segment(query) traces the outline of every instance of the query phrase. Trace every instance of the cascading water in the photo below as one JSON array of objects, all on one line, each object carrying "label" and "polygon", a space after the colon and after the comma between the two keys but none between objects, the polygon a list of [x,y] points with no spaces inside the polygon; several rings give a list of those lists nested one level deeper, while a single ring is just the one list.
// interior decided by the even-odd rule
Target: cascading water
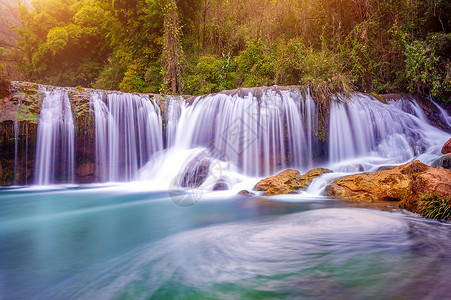
[{"label": "cascading water", "polygon": [[[17,119],[15,122],[14,120],[14,142],[15,140],[14,150],[15,156],[14,154],[15,159],[14,166],[14,184],[18,183],[17,182],[18,166],[18,161],[19,155],[18,151],[19,139],[19,130],[20,132],[19,123]],[[19,99],[18,104],[18,111],[20,111],[20,108],[21,102]]]},{"label": "cascading water", "polygon": [[[174,182],[183,186],[198,181],[186,178],[197,175],[208,165],[209,172],[205,181],[212,187],[219,181],[227,182],[229,187],[247,177],[267,176],[288,168],[294,168],[304,172],[311,168],[320,166],[343,172],[371,171],[382,165],[395,165],[417,158],[430,164],[440,156],[440,148],[449,137],[446,133],[432,126],[418,103],[410,98],[396,99],[383,103],[368,95],[354,94],[345,99],[339,96],[332,98],[328,122],[324,122],[325,114],[320,112],[308,89],[271,87],[267,88],[243,89],[199,97],[186,101],[181,97],[166,97],[164,115],[160,111],[160,103],[148,96],[115,92],[91,92],[90,104],[95,127],[92,132],[96,147],[79,154],[74,147],[74,124],[67,90],[61,89],[46,92],[40,115],[37,139],[35,175],[35,183],[41,184],[74,182],[74,168],[77,175],[91,168],[93,177],[83,182],[101,182],[143,180],[169,184]],[[436,106],[434,114],[445,126],[449,126],[449,113],[433,102],[431,107]],[[19,155],[19,122],[14,124],[15,142],[15,175],[18,169]],[[85,163],[87,158],[91,160],[81,169],[74,167],[74,161]],[[25,175],[28,167],[27,155],[25,155]]]},{"label": "cascading water", "polygon": [[303,98],[300,90],[273,90],[269,89],[263,91],[258,95],[251,92],[237,93],[231,95],[223,94],[211,95],[204,98],[199,97],[190,105],[175,99],[171,100],[168,106],[167,140],[169,148],[180,149],[192,149],[198,147],[205,147],[214,158],[234,164],[243,175],[258,176],[268,175],[278,170],[291,166],[295,166],[303,168],[311,165],[314,145],[313,131],[317,129],[316,104],[307,92],[307,97]]},{"label": "cascading water", "polygon": [[410,99],[391,101],[387,104],[382,103],[375,99],[361,94],[357,94],[348,99],[331,103],[329,138],[329,163],[336,164],[351,159],[355,160],[364,157],[371,157],[387,159],[389,164],[397,164],[408,161],[421,154],[437,151],[446,140],[446,134],[432,126],[417,103]]},{"label": "cascading water", "polygon": [[223,93],[197,98],[189,104],[177,98],[168,101],[166,108],[166,137],[168,148],[167,152],[154,157],[141,171],[141,179],[168,182],[179,176],[179,181],[184,182],[194,164],[205,164],[205,159],[211,159],[211,165],[227,166],[218,173],[210,170],[211,175],[217,181],[227,170],[248,176],[266,176],[290,167],[305,171],[314,166],[326,166],[336,171],[355,172],[372,170],[381,165],[398,164],[417,158],[429,163],[439,155],[441,145],[447,140],[447,134],[431,125],[418,103],[411,99],[394,100],[385,104],[370,96],[362,94],[355,94],[345,99],[337,97],[331,101],[329,127],[326,137],[328,141],[328,155],[318,151],[321,144],[318,120],[319,116],[317,107],[308,91],[272,89],[240,90],[231,94]]},{"label": "cascading water", "polygon": [[94,110],[95,117],[96,161],[96,168],[97,176],[100,181],[129,181],[135,179],[138,169],[148,162],[151,155],[155,152],[163,149],[162,128],[162,121],[159,107],[154,104],[148,97],[122,93],[109,93],[107,94],[91,93],[91,104]]},{"label": "cascading water", "polygon": [[45,91],[45,96],[43,100],[39,118],[36,149],[36,160],[35,183],[39,185],[45,185],[58,182],[71,183],[74,179],[74,123],[67,91],[62,89],[57,89],[53,91]]}]

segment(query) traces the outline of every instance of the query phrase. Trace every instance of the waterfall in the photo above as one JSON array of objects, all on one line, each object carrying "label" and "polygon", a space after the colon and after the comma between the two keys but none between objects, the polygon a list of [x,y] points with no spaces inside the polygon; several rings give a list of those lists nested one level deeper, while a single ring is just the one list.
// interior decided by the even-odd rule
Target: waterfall
[{"label": "waterfall", "polygon": [[[439,157],[441,147],[450,135],[430,124],[429,117],[442,122],[441,128],[448,128],[450,118],[447,111],[431,101],[427,116],[418,102],[411,97],[397,98],[384,103],[368,95],[356,93],[348,97],[332,96],[328,113],[320,110],[308,89],[292,87],[264,87],[229,91],[194,98],[167,97],[160,101],[147,95],[86,90],[78,99],[90,98],[88,116],[84,121],[85,126],[77,129],[77,140],[67,88],[45,91],[38,123],[34,176],[36,184],[83,182],[119,182],[141,180],[185,186],[199,185],[201,181],[219,188],[254,177],[269,176],[287,168],[293,168],[305,172],[314,167],[326,167],[341,172],[374,171],[378,166],[400,164],[416,158],[430,164]],[[27,124],[15,121],[13,125],[14,141],[8,153],[14,153],[14,175],[28,173],[28,148]],[[87,141],[88,147],[74,146],[77,141]],[[25,180],[21,177],[13,178],[16,184]],[[201,178],[188,178],[200,174]],[[164,104],[164,114],[160,109]]]},{"label": "waterfall", "polygon": [[[15,142],[14,149],[14,184],[17,184],[18,167],[19,163],[18,157],[19,157],[18,149],[20,128],[19,127],[19,121],[17,120],[15,121],[14,122],[14,144]],[[21,102],[19,98],[18,105],[18,109],[16,110],[20,111],[20,108]]]},{"label": "waterfall", "polygon": [[91,106],[93,107],[95,116],[96,170],[98,181],[129,181],[134,179],[138,171],[149,159],[152,154],[163,149],[162,121],[159,107],[154,104],[147,96],[143,96],[121,93],[91,93]]},{"label": "waterfall", "polygon": [[446,139],[446,134],[432,126],[419,105],[411,99],[401,99],[385,104],[369,96],[361,94],[356,94],[347,99],[340,99],[331,104],[330,113],[329,136],[329,163],[337,163],[346,160],[366,157],[370,156],[388,159],[393,165],[408,161],[430,150],[436,150]]},{"label": "waterfall", "polygon": [[35,183],[41,185],[59,182],[73,182],[74,178],[74,125],[69,98],[66,90],[60,89],[52,91],[45,91],[45,96],[42,103],[38,124],[38,128],[36,150],[36,160]]},{"label": "waterfall", "polygon": [[218,159],[235,164],[242,174],[253,176],[260,176],[269,175],[278,170],[292,166],[303,168],[311,166],[315,141],[313,133],[317,128],[317,116],[316,105],[309,94],[304,98],[300,89],[286,90],[265,89],[255,93],[245,90],[230,94],[221,93],[195,99],[191,105],[183,103],[176,99],[170,100],[167,113],[168,118],[167,137],[169,147],[180,149],[190,149],[198,147],[206,147],[212,156]]}]

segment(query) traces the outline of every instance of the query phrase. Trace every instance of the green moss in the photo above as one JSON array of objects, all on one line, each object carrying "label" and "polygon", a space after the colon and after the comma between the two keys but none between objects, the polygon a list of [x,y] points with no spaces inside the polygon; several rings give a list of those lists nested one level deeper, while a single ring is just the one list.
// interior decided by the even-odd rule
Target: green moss
[{"label": "green moss", "polygon": [[379,101],[384,104],[387,104],[387,101],[382,97],[383,96],[374,92],[372,92],[368,94],[375,98]]},{"label": "green moss", "polygon": [[23,99],[19,107],[17,114],[17,120],[21,122],[22,121],[28,122],[30,123],[37,124],[39,115],[40,103],[40,99],[38,94],[35,89],[30,89],[25,92],[21,92],[15,95]]}]

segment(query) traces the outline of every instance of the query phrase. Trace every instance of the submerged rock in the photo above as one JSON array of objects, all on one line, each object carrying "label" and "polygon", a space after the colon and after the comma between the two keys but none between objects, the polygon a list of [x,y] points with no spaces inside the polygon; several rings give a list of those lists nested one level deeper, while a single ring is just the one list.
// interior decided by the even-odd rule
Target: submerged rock
[{"label": "submerged rock", "polygon": [[273,195],[284,194],[297,193],[298,191],[305,190],[307,187],[315,178],[320,176],[325,173],[329,173],[333,171],[327,169],[321,168],[311,170],[304,175],[302,175],[296,170],[286,170],[274,176],[269,177],[261,180],[254,188],[255,190],[260,191],[265,191],[267,195]]},{"label": "submerged rock", "polygon": [[215,184],[214,185],[212,189],[214,191],[229,190],[230,188],[230,187],[225,178],[219,178]]},{"label": "submerged rock", "polygon": [[242,190],[237,194],[250,197],[251,196],[255,195],[255,194],[247,190]]},{"label": "submerged rock", "polygon": [[443,146],[441,152],[442,154],[446,154],[451,153],[451,137]]}]

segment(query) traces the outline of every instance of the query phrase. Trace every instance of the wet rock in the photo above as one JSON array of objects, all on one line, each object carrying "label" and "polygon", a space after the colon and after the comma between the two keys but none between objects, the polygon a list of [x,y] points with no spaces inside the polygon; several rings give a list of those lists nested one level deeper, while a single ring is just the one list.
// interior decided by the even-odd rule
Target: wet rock
[{"label": "wet rock", "polygon": [[242,190],[237,194],[245,196],[250,196],[248,197],[253,196],[256,194],[247,190]]},{"label": "wet rock", "polygon": [[3,170],[1,162],[0,163],[0,181],[3,177]]},{"label": "wet rock", "polygon": [[395,168],[395,166],[383,166],[379,167],[376,171],[376,172],[388,170],[391,170]]},{"label": "wet rock", "polygon": [[451,153],[451,137],[443,146],[441,152],[442,154],[446,154]]},{"label": "wet rock", "polygon": [[390,200],[400,200],[403,194],[409,187],[413,177],[417,174],[432,168],[418,161],[414,161],[404,165],[396,167],[392,169],[371,173],[356,174],[340,178],[326,187],[325,194],[327,196],[342,198],[358,201],[366,201],[368,202]]},{"label": "wet rock", "polygon": [[310,170],[310,171],[303,175],[302,175],[296,170],[286,170],[274,176],[266,178],[257,183],[257,185],[253,188],[258,191],[264,191],[268,195],[288,194],[297,192],[305,189],[315,178],[320,176],[325,173],[329,173],[333,171],[327,169],[321,168]]},{"label": "wet rock", "polygon": [[87,162],[80,165],[76,168],[75,173],[79,176],[84,177],[92,175],[96,174],[95,173],[95,164],[92,162]]},{"label": "wet rock", "polygon": [[189,163],[185,169],[181,174],[179,184],[182,187],[189,187],[193,188],[202,185],[208,176],[209,172],[210,164],[210,160],[203,154],[199,155]]},{"label": "wet rock", "polygon": [[431,165],[433,167],[441,167],[447,169],[451,169],[451,154],[447,154],[434,161]]},{"label": "wet rock", "polygon": [[325,195],[359,201],[365,201],[370,202],[388,200],[400,200],[399,207],[415,212],[430,218],[447,219],[451,219],[451,170],[431,167],[418,161],[415,161],[387,170],[371,173],[351,175],[338,179],[326,187]]},{"label": "wet rock", "polygon": [[222,178],[220,178],[214,185],[212,189],[213,189],[213,191],[229,190],[230,188],[229,184],[227,183],[226,179]]}]

